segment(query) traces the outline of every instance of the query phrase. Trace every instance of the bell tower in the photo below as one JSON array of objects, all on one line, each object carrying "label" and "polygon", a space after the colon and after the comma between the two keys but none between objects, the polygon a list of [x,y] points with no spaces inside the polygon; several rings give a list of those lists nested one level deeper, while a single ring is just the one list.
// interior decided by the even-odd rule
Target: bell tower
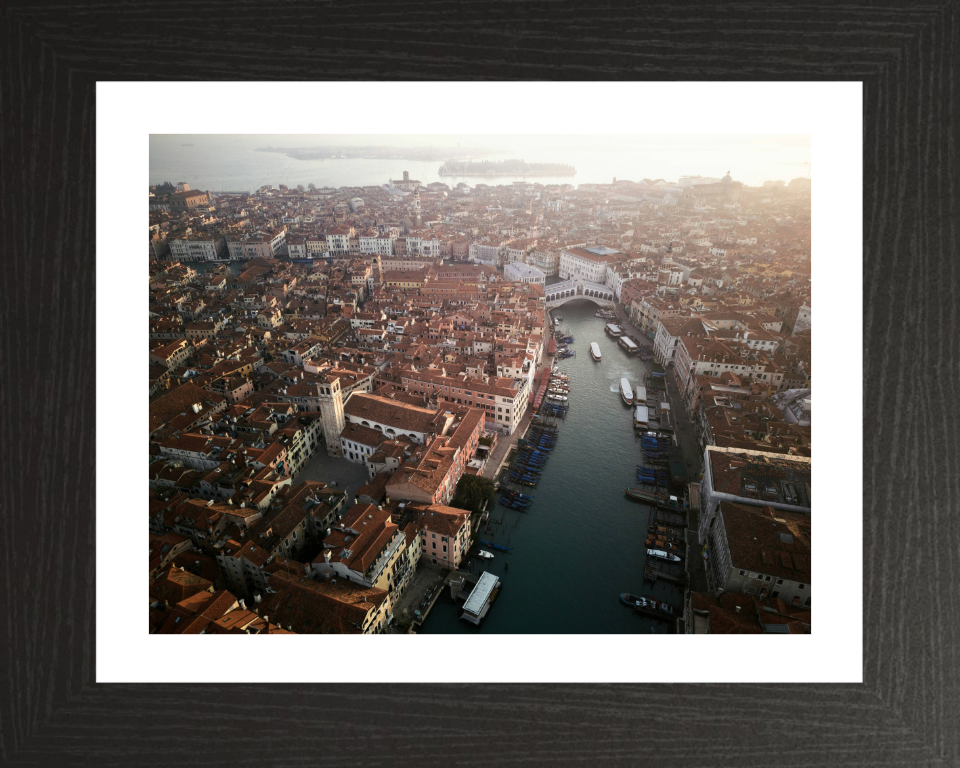
[{"label": "bell tower", "polygon": [[420,205],[419,188],[416,187],[413,204],[413,216],[415,228],[420,229],[422,225],[421,209]]},{"label": "bell tower", "polygon": [[328,455],[335,456],[341,456],[340,436],[345,425],[342,396],[339,378],[324,375],[318,385],[321,414]]}]

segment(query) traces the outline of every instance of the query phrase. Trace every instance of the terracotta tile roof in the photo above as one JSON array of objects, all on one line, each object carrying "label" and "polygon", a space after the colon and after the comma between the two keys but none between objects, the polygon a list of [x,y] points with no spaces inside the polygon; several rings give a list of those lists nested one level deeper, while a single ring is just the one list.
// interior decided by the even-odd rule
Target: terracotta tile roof
[{"label": "terracotta tile roof", "polygon": [[379,608],[387,599],[387,592],[378,589],[360,587],[344,579],[333,579],[320,583],[285,573],[277,573],[270,576],[267,586],[277,591],[265,599],[258,607],[258,613],[282,627],[298,633],[325,634],[332,633],[359,634],[363,632],[363,625],[368,616]]},{"label": "terracotta tile roof", "polygon": [[811,572],[810,518],[802,514],[765,507],[760,508],[729,502],[721,502],[720,513],[726,531],[732,566],[802,583],[809,583]]},{"label": "terracotta tile roof", "polygon": [[212,582],[186,571],[171,567],[153,581],[150,588],[150,594],[155,600],[172,604],[177,603],[200,592],[208,591],[213,588]]}]

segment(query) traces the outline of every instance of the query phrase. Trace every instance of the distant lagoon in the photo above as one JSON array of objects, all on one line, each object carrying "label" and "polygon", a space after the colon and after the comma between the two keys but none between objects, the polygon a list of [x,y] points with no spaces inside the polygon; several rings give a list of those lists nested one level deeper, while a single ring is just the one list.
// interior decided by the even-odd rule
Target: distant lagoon
[{"label": "distant lagoon", "polygon": [[[187,182],[192,189],[218,191],[253,191],[264,185],[306,186],[312,183],[319,187],[380,186],[392,179],[402,179],[404,171],[423,183],[509,185],[514,181],[527,180],[542,184],[610,183],[614,177],[638,181],[643,178],[676,180],[682,175],[722,176],[727,170],[722,156],[706,148],[670,153],[659,147],[638,150],[619,148],[610,142],[587,149],[527,148],[508,155],[498,154],[492,158],[516,157],[531,163],[567,163],[578,170],[574,177],[526,177],[439,176],[441,162],[392,159],[353,159],[349,158],[298,160],[279,153],[255,151],[266,144],[264,136],[153,135],[150,140],[149,184]],[[807,149],[785,149],[778,152],[757,153],[757,168],[731,168],[734,179],[757,185],[768,179],[788,180],[807,175],[808,167],[802,162],[808,155]]]}]

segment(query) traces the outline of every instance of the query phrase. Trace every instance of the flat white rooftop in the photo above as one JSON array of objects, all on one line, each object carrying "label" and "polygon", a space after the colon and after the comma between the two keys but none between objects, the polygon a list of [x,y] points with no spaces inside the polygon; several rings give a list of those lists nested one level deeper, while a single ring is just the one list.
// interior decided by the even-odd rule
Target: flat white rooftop
[{"label": "flat white rooftop", "polygon": [[475,615],[479,615],[493,591],[499,580],[495,575],[488,572],[483,572],[474,588],[464,603],[463,610],[468,613]]}]

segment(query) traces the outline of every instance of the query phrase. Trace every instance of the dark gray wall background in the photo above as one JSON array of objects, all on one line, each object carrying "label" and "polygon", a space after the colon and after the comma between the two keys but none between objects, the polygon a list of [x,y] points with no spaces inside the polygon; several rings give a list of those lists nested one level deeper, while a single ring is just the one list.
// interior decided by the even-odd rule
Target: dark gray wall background
[{"label": "dark gray wall background", "polygon": [[[957,668],[960,474],[957,469],[958,256],[957,2],[668,3],[454,2],[441,4],[253,2],[29,3],[17,0],[0,8],[0,215],[5,273],[0,285],[0,383],[2,464],[0,594],[0,765],[117,766],[513,765],[828,766],[947,766],[960,762],[960,692]],[[95,336],[94,317],[95,81],[100,80],[287,79],[864,80],[864,422],[838,425],[835,439],[864,428],[864,685],[339,686],[336,707],[320,685],[94,685]],[[862,491],[851,487],[848,497],[819,502],[818,538],[830,535],[827,518]],[[210,653],[226,680],[242,680],[244,667]],[[772,650],[758,665],[791,665],[791,653]],[[830,383],[833,392],[858,385],[838,370]],[[226,109],[212,92],[207,109]],[[143,247],[131,245],[131,259],[143,259]],[[579,105],[557,104],[558,117]],[[860,584],[836,585],[852,594]]]}]

